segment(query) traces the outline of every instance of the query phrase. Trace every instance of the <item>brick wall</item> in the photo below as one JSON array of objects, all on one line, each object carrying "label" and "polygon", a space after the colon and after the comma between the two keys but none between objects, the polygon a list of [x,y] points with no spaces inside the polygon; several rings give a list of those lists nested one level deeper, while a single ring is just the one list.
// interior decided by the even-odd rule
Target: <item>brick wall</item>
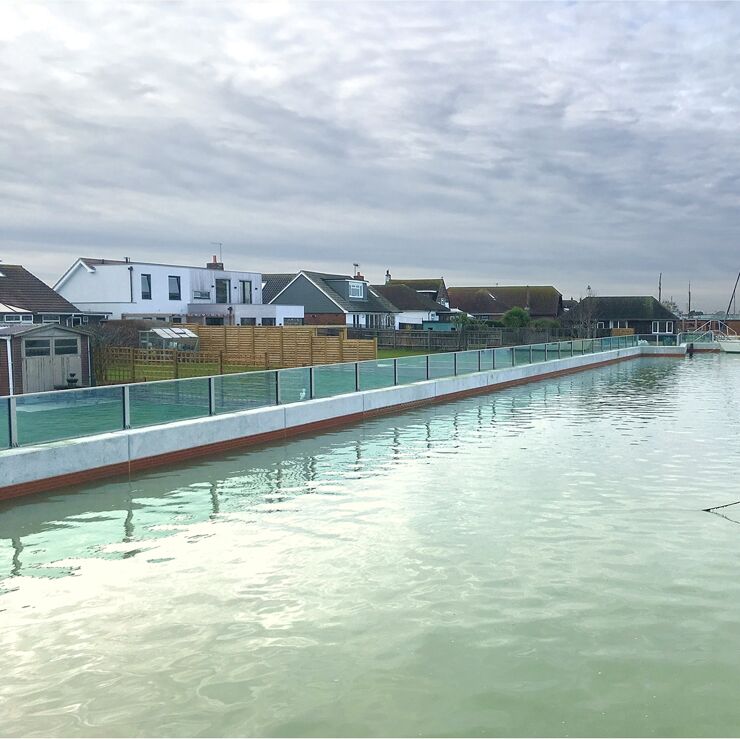
[{"label": "brick wall", "polygon": [[306,313],[304,316],[304,325],[337,325],[346,326],[346,316],[342,313]]}]

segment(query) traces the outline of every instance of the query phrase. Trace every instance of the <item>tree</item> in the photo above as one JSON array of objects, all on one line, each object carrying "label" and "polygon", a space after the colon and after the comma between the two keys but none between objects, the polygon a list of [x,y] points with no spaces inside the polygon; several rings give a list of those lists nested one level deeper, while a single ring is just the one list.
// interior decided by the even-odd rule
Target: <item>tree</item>
[{"label": "tree", "polygon": [[525,328],[530,325],[531,319],[529,313],[520,307],[513,307],[502,316],[502,323],[508,328]]},{"label": "tree", "polygon": [[677,303],[671,298],[671,299],[662,300],[661,305],[674,314],[674,315],[679,316],[681,315],[681,311]]},{"label": "tree", "polygon": [[590,338],[595,336],[597,324],[597,309],[596,294],[588,284],[586,297],[581,299],[578,304],[571,312],[573,329],[576,336],[583,338]]}]

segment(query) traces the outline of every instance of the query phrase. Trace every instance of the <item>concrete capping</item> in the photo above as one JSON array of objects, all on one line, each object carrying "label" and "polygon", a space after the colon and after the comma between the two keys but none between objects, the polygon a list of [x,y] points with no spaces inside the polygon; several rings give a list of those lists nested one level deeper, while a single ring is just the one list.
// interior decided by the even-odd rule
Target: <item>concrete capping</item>
[{"label": "concrete capping", "polygon": [[535,364],[504,368],[330,397],[211,416],[69,440],[7,450],[0,453],[0,499],[13,497],[177,462],[256,444],[266,443],[358,421],[381,414],[397,412],[430,403],[443,402],[635,358],[644,354],[674,356],[681,347],[654,347],[638,346],[559,359],[555,358]]}]

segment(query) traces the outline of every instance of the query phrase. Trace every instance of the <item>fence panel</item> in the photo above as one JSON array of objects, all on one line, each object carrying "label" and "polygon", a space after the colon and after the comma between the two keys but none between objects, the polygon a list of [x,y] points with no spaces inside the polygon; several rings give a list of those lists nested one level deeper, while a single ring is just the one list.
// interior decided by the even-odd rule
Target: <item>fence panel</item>
[{"label": "fence panel", "polygon": [[256,372],[252,373],[225,375],[214,378],[214,410],[216,414],[226,413],[273,405],[277,404],[276,372]]},{"label": "fence panel", "polygon": [[207,378],[194,378],[159,382],[134,384],[129,387],[130,399],[131,427],[137,427],[166,423],[209,415],[209,382]]},{"label": "fence panel", "polygon": [[360,390],[369,390],[387,387],[394,385],[394,359],[386,359],[384,360],[374,360],[359,362]]}]

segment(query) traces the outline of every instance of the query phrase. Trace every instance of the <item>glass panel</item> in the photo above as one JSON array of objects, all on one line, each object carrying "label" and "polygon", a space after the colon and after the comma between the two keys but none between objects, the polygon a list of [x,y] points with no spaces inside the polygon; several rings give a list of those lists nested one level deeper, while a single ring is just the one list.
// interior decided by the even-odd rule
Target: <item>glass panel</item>
[{"label": "glass panel", "polygon": [[306,367],[298,367],[279,371],[280,403],[289,403],[298,402],[310,399],[311,395],[310,384],[310,369]]},{"label": "glass panel", "polygon": [[545,361],[546,357],[546,344],[536,344],[531,346],[532,352],[532,360],[534,363],[541,362]]},{"label": "glass panel", "polygon": [[548,360],[557,359],[560,355],[560,343],[555,342],[555,343],[547,343]]},{"label": "glass panel", "polygon": [[149,300],[152,298],[151,287],[151,274],[141,274],[141,295],[142,299]]},{"label": "glass panel", "polygon": [[51,343],[50,339],[24,339],[24,352],[26,357],[46,356],[50,356],[51,351],[50,347]]},{"label": "glass panel", "polygon": [[494,360],[494,349],[486,349],[481,351],[481,370],[490,370],[494,368],[493,362]]},{"label": "glass panel", "polygon": [[376,360],[364,361],[359,363],[360,373],[360,390],[366,390],[377,389],[392,386],[394,382],[393,358],[392,359]]},{"label": "glass panel", "polygon": [[54,349],[55,355],[77,355],[79,352],[79,348],[77,339],[54,339]]},{"label": "glass panel", "polygon": [[317,366],[314,370],[315,398],[320,398],[329,397],[341,394],[353,392],[356,390],[355,363],[340,364]]},{"label": "glass panel", "polygon": [[276,405],[276,372],[271,372],[258,372],[219,376],[214,378],[214,405],[216,414],[234,412],[252,408]]},{"label": "glass panel", "polygon": [[523,347],[514,347],[513,349],[515,356],[515,364],[518,365],[530,364],[529,346],[525,346]]},{"label": "glass panel", "polygon": [[216,303],[224,304],[230,302],[230,279],[215,279]]},{"label": "glass panel", "polygon": [[168,278],[169,300],[181,300],[180,280],[180,276],[169,276]]},{"label": "glass panel", "polygon": [[495,350],[495,367],[498,369],[512,366],[512,348],[499,348]]},{"label": "glass panel", "polygon": [[478,372],[478,352],[476,351],[457,352],[457,373],[458,375]]},{"label": "glass panel", "polygon": [[442,353],[430,355],[429,360],[429,374],[430,378],[437,378],[454,376],[454,358],[453,353],[446,353]]},{"label": "glass panel", "polygon": [[134,384],[130,385],[130,410],[132,427],[137,427],[170,422],[209,415],[208,378],[186,379]]},{"label": "glass panel", "polygon": [[9,431],[9,402],[7,397],[5,398],[0,398],[0,448],[6,448],[10,446]]},{"label": "glass panel", "polygon": [[408,356],[397,358],[397,377],[399,385],[406,384],[426,380],[426,356]]},{"label": "glass panel", "polygon": [[123,426],[123,414],[122,391],[120,387],[81,389],[16,396],[19,445],[26,445],[97,434],[121,430]]}]

